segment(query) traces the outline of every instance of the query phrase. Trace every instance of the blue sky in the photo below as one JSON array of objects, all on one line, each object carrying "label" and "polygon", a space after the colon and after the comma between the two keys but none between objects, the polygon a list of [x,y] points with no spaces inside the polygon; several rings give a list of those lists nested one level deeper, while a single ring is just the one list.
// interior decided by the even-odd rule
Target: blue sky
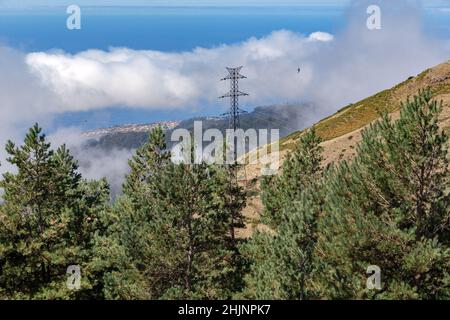
[{"label": "blue sky", "polygon": [[[302,120],[313,123],[343,107],[396,84],[433,66],[448,60],[450,56],[450,10],[427,10],[415,6],[395,10],[395,5],[414,2],[416,0],[359,0],[356,6],[347,6],[351,1],[251,0],[176,0],[172,1],[116,0],[0,0],[0,146],[8,139],[20,141],[29,126],[38,121],[57,144],[68,143],[71,150],[80,144],[80,131],[129,123],[146,123],[162,120],[180,120],[199,115],[220,115],[230,107],[228,102],[217,98],[229,90],[229,84],[218,80],[226,75],[225,67],[244,65],[242,72],[248,77],[241,84],[241,89],[251,95],[242,99],[242,107],[250,112],[256,106],[313,101],[317,107]],[[106,175],[110,179],[120,178],[127,169],[128,152],[104,157],[100,155],[82,155],[90,165],[83,169],[86,177],[95,179]],[[367,4],[383,2],[383,28],[376,33],[366,28]],[[68,30],[66,26],[67,13],[65,9],[70,3],[82,6],[82,30]],[[449,1],[426,1],[425,5],[449,7]],[[5,170],[5,162],[0,153],[1,170]],[[296,72],[301,65],[302,73]]]},{"label": "blue sky", "polygon": [[[236,47],[235,51],[240,52],[247,41],[253,38],[258,39],[257,50],[273,50],[277,44],[263,39],[278,30],[287,30],[303,38],[316,31],[338,34],[345,26],[347,17],[343,12],[350,1],[322,0],[315,1],[307,0],[174,0],[170,1],[148,0],[0,0],[1,7],[11,9],[19,14],[3,15],[0,21],[0,44],[6,44],[27,54],[34,52],[45,52],[47,61],[39,60],[39,66],[47,68],[49,63],[74,63],[82,59],[79,53],[94,49],[107,53],[113,48],[123,47],[137,51],[129,55],[131,62],[141,56],[140,50],[152,50],[169,59],[174,59],[170,54],[176,52],[192,52],[199,47],[210,50],[211,54],[218,54],[216,48],[223,45]],[[111,103],[88,108],[89,102],[82,108],[67,107],[67,112],[58,112],[57,125],[74,125],[81,123],[89,128],[127,123],[189,117],[200,114],[212,115],[223,112],[227,104],[217,101],[182,100],[179,104],[180,110],[168,109],[163,100],[148,100],[151,105],[144,105],[139,101],[126,105],[127,99],[113,98]],[[82,31],[68,31],[65,27],[66,11],[60,7],[75,3],[82,6],[127,6],[130,10],[114,9],[109,10],[97,9],[83,11]],[[275,93],[257,100],[258,95],[254,94],[248,99],[249,109],[257,105],[289,101],[296,102],[303,100],[302,90],[292,90],[297,94]],[[173,65],[168,75],[161,69],[156,75],[164,79],[189,78],[193,70],[187,63],[185,57],[179,56],[179,65]],[[449,15],[439,14],[428,18],[426,23],[433,33],[446,34],[448,30],[445,22]],[[295,70],[297,64],[309,62],[299,53],[292,53],[299,58],[285,57]],[[217,78],[224,68],[224,62],[218,61],[216,69],[205,71],[207,75],[212,71],[210,82]],[[39,7],[59,7],[50,15],[41,15],[47,10],[31,10]],[[48,80],[48,75],[54,75],[55,69],[43,70],[34,70]],[[56,50],[65,52],[65,62],[60,61],[59,56],[50,52]],[[424,1],[429,6],[443,5],[445,1]],[[134,6],[160,6],[160,9],[133,9]],[[245,57],[244,52],[241,57],[229,63],[242,64]],[[227,9],[205,9],[201,6],[227,7]],[[366,17],[365,7],[357,12],[362,18]],[[145,56],[149,63],[155,67],[155,59]],[[342,99],[336,99],[337,106],[347,101]],[[96,67],[108,69],[109,64],[101,64]],[[254,84],[247,86],[256,93],[257,89]],[[369,91],[362,90],[357,97],[361,97]],[[401,3],[402,0],[393,0],[385,3]],[[255,9],[254,5],[271,7]],[[262,71],[249,69],[250,74]],[[97,59],[90,59],[91,63],[98,64]],[[85,118],[97,119],[86,123]],[[109,90],[104,82],[100,87],[106,86],[104,90]],[[105,93],[99,92],[100,100]],[[208,94],[215,98],[216,92]],[[401,18],[396,27],[401,27]],[[289,9],[295,5],[297,9]],[[289,51],[288,45],[284,50]]]},{"label": "blue sky", "polygon": [[[224,112],[228,104],[215,98],[227,87],[217,81],[223,74],[225,66],[245,64],[249,80],[242,84],[253,94],[244,100],[249,111],[255,106],[287,102],[300,102],[311,98],[306,95],[315,92],[314,79],[327,80],[328,70],[321,70],[321,63],[311,51],[320,46],[337,71],[345,61],[335,61],[328,47],[333,45],[344,54],[346,46],[339,47],[346,33],[351,34],[355,30],[345,30],[348,17],[344,9],[350,1],[321,0],[317,1],[303,0],[219,0],[176,0],[170,1],[146,0],[0,0],[0,4],[20,14],[2,15],[0,21],[0,45],[5,44],[24,54],[25,68],[30,68],[51,97],[56,92],[60,101],[56,103],[47,97],[42,98],[46,106],[35,106],[40,110],[49,110],[56,118],[51,127],[82,124],[84,129],[113,125],[185,118],[198,115],[216,115]],[[330,104],[334,109],[399,81],[408,71],[415,72],[440,60],[430,56],[422,61],[409,53],[411,61],[396,56],[396,51],[404,52],[399,44],[397,50],[391,50],[394,58],[409,64],[397,70],[384,81],[375,80],[353,93],[346,95],[339,93]],[[67,15],[63,6],[74,3],[82,6],[161,6],[157,9],[95,9],[83,11],[82,30],[70,31],[64,26]],[[446,36],[450,30],[449,13],[441,12],[426,16],[425,23],[427,30],[423,35],[414,29],[414,37]],[[316,44],[309,42],[308,36],[318,31],[339,36],[335,44]],[[387,41],[394,41],[393,47],[397,47],[396,33],[405,32],[401,37],[408,38],[411,32],[403,27],[403,18],[395,18],[393,34],[386,35]],[[278,77],[276,88],[267,88],[266,74],[268,66],[275,69],[269,72]],[[311,75],[298,79],[295,71],[300,64],[311,67]],[[361,26],[365,28],[366,8],[361,7],[351,14],[362,19]],[[358,48],[358,60],[378,48]],[[139,91],[129,84],[137,77],[144,84]],[[42,7],[59,7],[51,14],[45,15],[46,10],[27,10]],[[381,75],[386,67],[373,63],[373,72]],[[72,68],[78,79],[65,78],[66,70]],[[445,1],[425,1],[428,6],[444,5]],[[404,0],[385,0],[385,4],[400,3]],[[126,48],[126,54],[117,52],[117,48]],[[269,57],[279,50],[280,57]],[[91,82],[93,76],[99,79],[97,84]],[[218,6],[218,8],[206,9],[201,6]],[[80,68],[86,69],[86,74],[79,73]],[[213,58],[199,62],[204,56]],[[332,96],[318,91],[317,95]],[[421,22],[416,20],[413,26],[419,26]],[[350,45],[358,44],[358,37]],[[161,83],[166,83],[163,87],[156,89]],[[285,30],[284,35],[275,32]],[[417,48],[426,42],[418,42]],[[125,60],[119,63],[117,56]],[[255,10],[254,5],[263,6]],[[91,50],[98,50],[93,56]],[[349,75],[350,83],[354,77]],[[295,4],[296,10],[290,9]]]},{"label": "blue sky", "polygon": [[[156,6],[191,6],[195,5],[206,6],[224,6],[237,5],[241,6],[252,5],[269,5],[273,6],[288,5],[341,5],[346,6],[351,0],[318,0],[314,1],[308,0],[281,0],[277,1],[271,0],[165,0],[98,0],[94,1],[88,0],[0,0],[0,3],[7,7],[15,8],[35,6],[57,6],[73,4],[95,6]],[[448,5],[448,1],[442,0],[428,0],[422,2],[426,6],[443,6]]]},{"label": "blue sky", "polygon": [[315,1],[307,0],[283,0],[279,1],[269,0],[220,0],[216,1],[210,0],[172,0],[168,1],[158,0],[130,0],[126,1],[122,0],[98,0],[94,1],[84,0],[71,1],[65,0],[4,0],[0,2],[11,7],[32,6],[55,6],[73,4],[75,3],[79,5],[120,6],[135,6],[150,5],[173,6],[196,5],[204,5],[208,6],[217,5],[221,6],[228,5],[308,5],[335,5],[340,4],[344,5],[350,1],[344,0],[339,1],[333,0],[319,0]]}]

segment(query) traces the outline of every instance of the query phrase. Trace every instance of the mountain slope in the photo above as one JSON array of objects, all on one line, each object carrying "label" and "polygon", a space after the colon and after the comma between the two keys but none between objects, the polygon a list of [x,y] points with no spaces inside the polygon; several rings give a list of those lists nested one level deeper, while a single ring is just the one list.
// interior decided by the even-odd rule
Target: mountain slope
[{"label": "mountain slope", "polygon": [[[107,151],[114,149],[136,149],[147,141],[149,131],[157,124],[161,124],[166,131],[167,141],[170,146],[170,135],[173,130],[181,128],[193,131],[194,121],[201,121],[203,130],[211,128],[218,129],[224,133],[229,126],[229,120],[225,117],[199,117],[181,121],[175,121],[165,122],[143,125],[130,125],[96,130],[84,133],[89,140],[86,147],[91,148],[96,148]],[[284,137],[297,130],[311,125],[306,116],[315,110],[313,104],[284,104],[261,107],[257,107],[252,111],[241,115],[240,120],[240,127],[245,130],[250,128],[257,129],[280,129],[280,137]]]},{"label": "mountain slope", "polygon": [[[450,61],[428,69],[415,77],[411,77],[407,80],[389,89],[383,91],[354,104],[349,105],[343,108],[331,116],[322,120],[315,125],[318,135],[326,141],[343,136],[362,128],[378,118],[380,112],[386,111],[393,114],[400,109],[400,102],[417,93],[419,89],[430,88],[437,99],[442,100],[448,108],[450,101]],[[290,144],[294,142],[301,134],[301,132],[295,132],[281,141],[283,148],[291,149]],[[446,126],[450,125],[448,119],[448,109],[443,111],[442,120],[442,125]]]},{"label": "mountain slope", "polygon": [[[354,104],[349,105],[341,109],[334,114],[322,120],[315,124],[317,134],[324,140],[322,144],[324,150],[325,164],[351,158],[355,153],[355,147],[361,139],[361,131],[372,122],[378,120],[380,112],[387,111],[393,119],[398,119],[401,106],[401,102],[414,95],[421,89],[430,88],[435,98],[443,101],[444,107],[440,117],[439,126],[450,133],[450,61],[426,70],[415,77],[411,77],[405,81],[389,89],[383,91]],[[255,195],[248,200],[248,205],[245,209],[245,215],[248,219],[247,229],[241,231],[241,236],[247,237],[252,234],[253,229],[259,225],[259,215],[262,209],[262,205],[259,196],[258,183],[251,192]],[[279,154],[281,162],[283,158],[295,145],[297,141],[304,131],[297,131],[280,140],[280,150]],[[247,179],[256,179],[260,177],[261,165],[248,165],[245,167]]]}]

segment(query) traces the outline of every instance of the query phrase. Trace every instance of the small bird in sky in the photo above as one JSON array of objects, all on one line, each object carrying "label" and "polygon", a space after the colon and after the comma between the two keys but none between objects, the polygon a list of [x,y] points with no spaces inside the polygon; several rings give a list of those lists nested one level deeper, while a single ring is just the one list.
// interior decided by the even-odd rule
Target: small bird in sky
[{"label": "small bird in sky", "polygon": [[297,72],[298,73],[300,73],[301,69],[302,68],[298,67]]}]

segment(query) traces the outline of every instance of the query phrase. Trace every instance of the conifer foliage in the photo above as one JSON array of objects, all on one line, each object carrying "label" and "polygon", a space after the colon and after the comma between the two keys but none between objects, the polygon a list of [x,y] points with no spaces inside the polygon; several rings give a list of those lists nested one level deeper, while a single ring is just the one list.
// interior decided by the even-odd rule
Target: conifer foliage
[{"label": "conifer foliage", "polygon": [[[230,296],[235,270],[229,230],[232,219],[231,211],[237,207],[228,201],[229,179],[224,168],[207,164],[171,163],[164,143],[165,139],[161,129],[157,128],[150,134],[149,142],[140,149],[130,163],[131,171],[126,180],[123,197],[119,199],[113,209],[122,226],[120,230],[114,227],[105,243],[109,247],[114,243],[120,253],[131,259],[131,263],[125,264],[122,269],[106,275],[113,286],[107,289],[112,298],[203,298],[225,298]],[[131,283],[120,286],[116,286],[126,272],[130,273]],[[233,195],[239,205],[244,201],[245,194],[241,191]],[[138,280],[141,289],[132,291]],[[127,260],[122,256],[121,261]]]},{"label": "conifer foliage", "polygon": [[86,273],[82,288],[77,293],[69,291],[66,285],[66,271],[69,265],[78,265],[82,267],[89,258],[92,236],[96,229],[100,227],[99,220],[104,208],[108,193],[107,186],[103,183],[90,183],[83,181],[77,170],[77,164],[63,145],[54,152],[41,132],[41,128],[36,124],[29,131],[22,146],[17,147],[10,140],[6,147],[9,162],[17,168],[17,173],[5,173],[0,185],[4,192],[0,210],[0,294],[10,298],[59,298],[80,297],[93,290]]},{"label": "conifer foliage", "polygon": [[[304,132],[293,152],[285,158],[280,174],[261,181],[262,225],[247,239],[234,232],[245,225],[243,210],[246,204],[246,192],[230,172],[237,168],[205,163],[174,162],[166,144],[165,133],[159,126],[151,132],[147,143],[139,149],[129,162],[130,169],[123,186],[123,194],[111,203],[106,180],[87,181],[79,174],[77,163],[64,145],[53,151],[37,123],[31,128],[20,147],[9,141],[6,147],[7,161],[15,168],[1,178],[0,227],[0,299],[225,299],[234,298],[257,299],[450,299],[450,174],[448,137],[438,123],[443,104],[434,100],[432,92],[425,90],[402,105],[399,120],[393,121],[387,114],[364,130],[354,158],[325,166],[321,140],[313,128]],[[81,268],[81,287],[75,290],[67,285],[67,268],[73,264]],[[368,286],[368,270],[379,270],[380,286]]]},{"label": "conifer foliage", "polygon": [[[408,101],[402,107],[400,119],[394,123],[387,115],[364,132],[362,141],[358,148],[358,156],[350,163],[343,163],[327,185],[328,189],[326,216],[320,224],[319,259],[325,263],[317,278],[323,296],[331,298],[415,298],[426,299],[449,298],[450,247],[449,242],[450,212],[448,151],[448,138],[438,125],[438,117],[443,105],[432,99],[430,91],[422,91],[419,95]],[[382,286],[381,290],[368,290],[365,284],[366,270],[371,264],[381,268]]]},{"label": "conifer foliage", "polygon": [[248,298],[265,299],[305,299],[313,297],[313,293],[308,284],[314,268],[313,254],[317,237],[317,222],[321,209],[323,196],[319,187],[324,173],[321,166],[322,156],[321,141],[313,128],[302,136],[294,152],[288,155],[282,167],[282,173],[278,176],[263,183],[263,200],[265,204],[265,217],[273,232],[260,232],[254,235],[247,245],[243,245],[243,251],[251,262],[251,271],[246,277],[247,287],[244,292],[244,296]]}]

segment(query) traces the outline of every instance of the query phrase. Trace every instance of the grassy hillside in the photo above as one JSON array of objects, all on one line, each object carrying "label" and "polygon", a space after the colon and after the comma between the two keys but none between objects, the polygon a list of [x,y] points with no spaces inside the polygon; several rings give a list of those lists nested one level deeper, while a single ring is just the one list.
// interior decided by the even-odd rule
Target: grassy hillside
[{"label": "grassy hillside", "polygon": [[[430,88],[436,99],[443,101],[444,109],[440,118],[440,124],[443,129],[450,133],[450,61],[424,71],[417,76],[411,77],[390,89],[385,90],[356,103],[344,107],[332,115],[315,124],[317,133],[324,141],[322,145],[324,149],[325,164],[328,163],[350,158],[355,155],[355,147],[361,139],[361,130],[379,117],[381,112],[388,112],[393,119],[397,119],[401,106],[401,102],[414,95],[421,89]],[[263,208],[259,196],[259,183],[251,185],[252,196],[249,200],[244,212],[248,220],[247,229],[241,230],[241,235],[245,237],[250,236],[255,228],[259,227],[259,214]],[[281,161],[288,151],[292,150],[303,131],[297,131],[281,139],[280,144],[280,157]],[[245,169],[246,178],[257,180],[260,175],[261,169],[260,165],[247,165]]]},{"label": "grassy hillside", "polygon": [[[443,100],[448,108],[450,101],[450,61],[430,69],[426,70],[415,77],[412,77],[390,89],[385,90],[354,104],[351,104],[341,109],[334,114],[322,120],[316,124],[317,133],[326,141],[339,137],[359,129],[365,126],[379,117],[380,112],[385,112],[394,113],[400,109],[400,102],[415,94],[420,89],[430,87],[436,98]],[[284,138],[281,142],[281,149],[291,149],[292,145],[303,132],[296,132]]]}]

